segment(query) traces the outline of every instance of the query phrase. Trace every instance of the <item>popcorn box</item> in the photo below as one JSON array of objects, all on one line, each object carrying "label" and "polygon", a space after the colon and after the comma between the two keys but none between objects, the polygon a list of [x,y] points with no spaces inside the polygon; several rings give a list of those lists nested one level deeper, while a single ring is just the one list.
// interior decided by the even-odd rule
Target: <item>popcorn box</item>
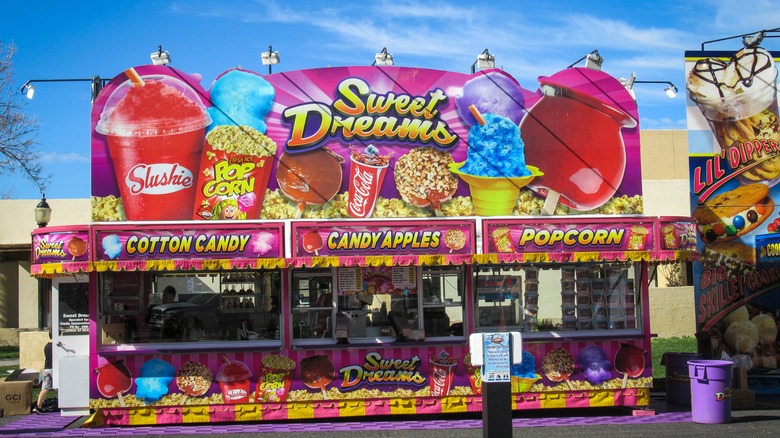
[{"label": "popcorn box", "polygon": [[197,190],[192,220],[210,220],[255,219],[259,218],[266,192],[273,162],[272,158],[276,151],[276,145],[272,140],[253,128],[246,126],[234,126],[222,125],[214,128],[207,134],[198,174]]}]

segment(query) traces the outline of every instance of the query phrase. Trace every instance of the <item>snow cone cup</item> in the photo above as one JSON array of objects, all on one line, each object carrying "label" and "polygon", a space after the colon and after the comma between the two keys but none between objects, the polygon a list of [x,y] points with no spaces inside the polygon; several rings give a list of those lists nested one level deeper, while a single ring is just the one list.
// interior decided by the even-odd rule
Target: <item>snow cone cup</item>
[{"label": "snow cone cup", "polygon": [[250,382],[251,372],[247,366],[242,362],[238,361],[230,361],[223,357],[224,362],[219,371],[216,377],[220,387],[225,403],[231,404],[248,403],[250,396]]},{"label": "snow cone cup", "polygon": [[96,127],[96,131],[107,136],[108,149],[112,160],[120,193],[128,220],[187,220],[191,218],[196,191],[197,168],[200,162],[205,136],[205,129],[211,122],[195,90],[183,81],[169,76],[155,75],[140,77],[133,71],[127,75],[132,78],[118,87],[109,97]]},{"label": "snow cone cup", "polygon": [[533,378],[521,377],[511,376],[510,380],[511,382],[511,392],[516,393],[528,392],[534,383],[538,381],[542,377],[538,374]]},{"label": "snow cone cup", "polygon": [[460,171],[465,162],[449,164],[450,170],[466,182],[469,186],[476,215],[481,216],[504,216],[511,215],[516,203],[520,189],[530,183],[535,177],[544,175],[537,167],[527,166],[532,175],[521,177],[485,177],[468,174]]}]

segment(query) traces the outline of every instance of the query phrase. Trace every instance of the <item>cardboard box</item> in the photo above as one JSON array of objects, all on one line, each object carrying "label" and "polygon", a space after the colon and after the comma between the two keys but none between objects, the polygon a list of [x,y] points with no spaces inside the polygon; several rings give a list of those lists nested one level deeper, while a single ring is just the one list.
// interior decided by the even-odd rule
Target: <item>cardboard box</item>
[{"label": "cardboard box", "polygon": [[20,415],[25,415],[30,414],[32,402],[32,381],[16,381],[14,382],[0,382],[0,410],[3,416]]}]

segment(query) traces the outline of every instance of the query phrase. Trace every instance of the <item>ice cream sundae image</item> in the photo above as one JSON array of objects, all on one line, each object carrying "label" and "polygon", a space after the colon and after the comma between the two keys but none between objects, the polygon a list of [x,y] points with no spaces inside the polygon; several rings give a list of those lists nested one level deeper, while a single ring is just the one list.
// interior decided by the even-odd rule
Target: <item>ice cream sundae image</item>
[{"label": "ice cream sundae image", "polygon": [[[732,58],[726,61],[714,58],[702,59],[697,61],[689,75],[687,85],[690,98],[695,102],[708,122],[720,148],[725,151],[740,144],[747,144],[756,140],[780,140],[780,126],[776,90],[777,71],[772,55],[761,47],[745,47],[737,52]],[[740,178],[745,182],[775,181],[780,175],[780,157],[775,153],[765,154],[757,153],[752,159],[740,164]]]},{"label": "ice cream sundae image", "polygon": [[453,163],[449,165],[451,171],[459,176],[469,184],[472,199],[477,215],[488,216],[511,215],[521,188],[542,174],[538,169],[525,163],[524,144],[520,134],[520,128],[508,118],[488,113],[482,115],[473,104],[470,108],[478,123],[471,128],[468,136],[469,144],[466,162],[460,163]]}]

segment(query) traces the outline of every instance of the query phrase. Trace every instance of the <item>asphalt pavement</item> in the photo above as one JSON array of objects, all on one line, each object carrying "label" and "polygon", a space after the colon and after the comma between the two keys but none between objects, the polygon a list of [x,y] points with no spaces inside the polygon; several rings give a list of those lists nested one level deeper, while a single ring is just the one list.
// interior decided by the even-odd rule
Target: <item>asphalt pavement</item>
[{"label": "asphalt pavement", "polygon": [[[481,415],[404,416],[360,419],[353,418],[305,421],[184,425],[84,428],[80,427],[87,417],[61,417],[58,412],[41,415],[16,416],[0,418],[0,436],[39,437],[103,437],[107,436],[188,437],[195,435],[207,435],[219,437],[250,436],[289,438],[367,437],[452,438],[485,437]],[[649,407],[645,409],[617,408],[564,409],[529,411],[514,411],[512,421],[513,437],[632,437],[777,436],[780,426],[780,399],[776,396],[757,396],[755,407],[748,410],[733,410],[731,422],[724,424],[697,424],[692,421],[690,407],[667,405],[664,394],[653,393]]]}]

